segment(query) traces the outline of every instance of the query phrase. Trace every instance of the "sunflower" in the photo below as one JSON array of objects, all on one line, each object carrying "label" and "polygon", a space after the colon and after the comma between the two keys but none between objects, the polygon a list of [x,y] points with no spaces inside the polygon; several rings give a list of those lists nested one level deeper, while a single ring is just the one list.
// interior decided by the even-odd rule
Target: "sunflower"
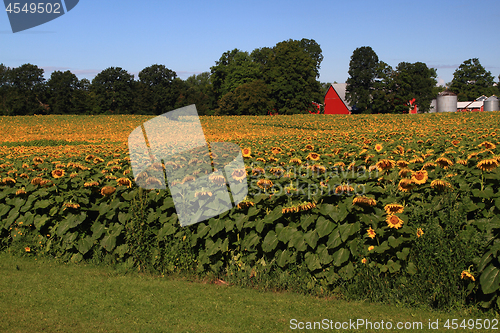
[{"label": "sunflower", "polygon": [[298,158],[292,158],[291,160],[290,158],[289,164],[293,164],[300,165],[302,164],[302,161]]},{"label": "sunflower", "polygon": [[377,152],[380,152],[383,148],[384,147],[380,144],[376,144],[374,148]]},{"label": "sunflower", "polygon": [[63,169],[56,169],[51,172],[53,178],[60,178],[64,176],[65,172]]},{"label": "sunflower", "polygon": [[353,199],[353,205],[366,206],[368,207],[377,205],[376,204],[376,200],[375,199],[362,196],[358,196]]},{"label": "sunflower", "polygon": [[16,183],[15,179],[14,179],[10,177],[5,177],[7,178],[3,178],[2,183],[2,184],[7,185],[14,185]]},{"label": "sunflower", "polygon": [[412,164],[420,163],[424,163],[424,159],[421,157],[416,157],[412,159],[409,162]]},{"label": "sunflower", "polygon": [[[212,174],[209,178],[211,182],[219,186],[223,186],[226,185],[226,180],[224,176],[220,175]],[[195,177],[190,176],[193,178]],[[187,177],[189,177],[188,175]],[[184,180],[183,181],[184,183]]]},{"label": "sunflower", "polygon": [[411,180],[412,178],[413,183],[420,185],[426,183],[426,182],[428,179],[428,174],[426,170],[422,170],[418,171],[413,174]]},{"label": "sunflower", "polygon": [[78,203],[64,203],[63,205],[65,208],[63,210],[67,208],[77,209],[81,207],[80,206]]},{"label": "sunflower", "polygon": [[396,163],[396,165],[400,168],[406,168],[409,164],[409,162],[402,160],[398,160]]},{"label": "sunflower", "polygon": [[250,158],[251,156],[251,149],[249,148],[243,148],[242,153],[243,157],[246,158]]},{"label": "sunflower", "polygon": [[453,165],[453,162],[447,158],[445,157],[440,157],[434,162],[436,163],[441,167],[444,169],[446,169]]},{"label": "sunflower", "polygon": [[364,258],[360,261],[364,264],[368,263],[367,262],[367,259],[365,258]]},{"label": "sunflower", "polygon": [[236,207],[239,209],[242,209],[248,207],[254,206],[254,203],[252,201],[245,199],[245,200],[239,203],[238,203]]},{"label": "sunflower", "polygon": [[253,169],[252,170],[252,175],[255,176],[259,176],[265,174],[265,170],[263,168],[257,167]]},{"label": "sunflower", "polygon": [[468,163],[466,159],[459,159],[461,160],[457,160],[456,163],[466,166],[467,166],[467,162]]},{"label": "sunflower", "polygon": [[352,186],[346,185],[338,185],[335,190],[335,194],[337,194],[347,192],[347,193],[354,192],[354,188]]},{"label": "sunflower", "polygon": [[484,147],[486,149],[495,149],[496,147],[496,145],[490,142],[486,141],[483,142],[477,146],[480,147]]},{"label": "sunflower", "polygon": [[34,157],[33,160],[34,163],[42,163],[45,161],[41,158],[39,157]]},{"label": "sunflower", "polygon": [[372,251],[375,247],[373,246],[369,246],[368,249],[368,251]]},{"label": "sunflower", "polygon": [[417,230],[416,234],[417,238],[420,238],[424,233],[421,228],[417,228]]},{"label": "sunflower", "polygon": [[130,188],[132,187],[132,183],[130,179],[126,178],[118,178],[117,181],[118,184],[124,186],[128,186],[126,187]]},{"label": "sunflower", "polygon": [[407,168],[402,168],[399,172],[399,176],[402,177],[411,177],[413,175],[413,171],[411,169]]},{"label": "sunflower", "polygon": [[326,172],[326,168],[323,166],[315,164],[316,165],[313,165],[309,167],[313,172],[318,173],[316,174],[324,173]]},{"label": "sunflower", "polygon": [[89,162],[93,160],[95,157],[94,155],[88,155],[85,157],[85,161]]},{"label": "sunflower", "polygon": [[25,195],[26,193],[27,192],[23,189],[20,189],[16,191],[16,196],[21,195]]},{"label": "sunflower", "polygon": [[158,179],[155,177],[149,177],[146,179],[146,183],[147,185],[158,186],[163,186],[162,182]]},{"label": "sunflower", "polygon": [[264,163],[267,161],[265,159],[260,157],[261,158],[257,158],[256,161],[258,161]]},{"label": "sunflower", "polygon": [[445,181],[438,179],[434,180],[430,184],[432,188],[435,189],[442,191],[443,190],[446,188],[451,188],[451,184]]},{"label": "sunflower", "polygon": [[464,271],[466,270],[462,271],[461,275],[461,279],[465,279],[463,278],[469,279],[473,281],[475,281],[475,279],[473,275],[468,271]]},{"label": "sunflower", "polygon": [[380,171],[388,170],[392,169],[395,165],[397,163],[393,160],[387,159],[383,159],[381,160],[380,160],[375,164],[379,170]]},{"label": "sunflower", "polygon": [[309,153],[307,157],[306,158],[306,159],[314,161],[318,161],[320,159],[320,155],[316,153]]},{"label": "sunflower", "polygon": [[195,197],[199,197],[201,199],[206,199],[213,196],[212,192],[208,191],[197,191],[199,192],[195,192]]},{"label": "sunflower", "polygon": [[101,195],[105,196],[109,196],[113,194],[116,190],[116,188],[112,186],[105,186],[100,190]]},{"label": "sunflower", "polygon": [[272,187],[273,185],[272,181],[267,179],[261,179],[257,181],[257,187],[258,185],[261,189],[265,189],[266,190]]},{"label": "sunflower", "polygon": [[298,207],[299,211],[304,211],[309,210],[316,207],[316,204],[313,202],[304,202],[296,206]]},{"label": "sunflower", "polygon": [[387,216],[386,221],[389,227],[392,228],[398,229],[398,228],[402,227],[403,223],[403,219],[402,221],[398,216],[391,214]]},{"label": "sunflower", "polygon": [[291,205],[293,206],[283,207],[282,210],[282,214],[290,213],[299,212],[299,208],[300,207],[296,206]]},{"label": "sunflower", "polygon": [[376,235],[376,233],[370,226],[368,230],[367,229],[367,234],[369,238],[374,239]]},{"label": "sunflower", "polygon": [[422,169],[429,170],[427,169],[435,168],[436,166],[436,164],[432,162],[426,162],[422,167]]},{"label": "sunflower", "polygon": [[242,182],[245,178],[246,180],[247,173],[245,169],[241,168],[242,169],[236,169],[231,173],[231,177],[235,180],[239,182]]},{"label": "sunflower", "polygon": [[282,151],[282,149],[278,147],[272,147],[272,149],[271,150],[274,155],[280,154]]},{"label": "sunflower", "polygon": [[491,171],[498,167],[499,163],[497,159],[496,158],[492,158],[490,159],[486,159],[479,162],[478,161],[477,167],[483,171]]},{"label": "sunflower", "polygon": [[404,210],[404,206],[400,204],[396,203],[392,203],[394,204],[389,204],[385,205],[384,210],[385,210],[387,214],[391,214],[402,213]]},{"label": "sunflower", "polygon": [[101,185],[98,183],[100,182],[94,181],[90,181],[92,182],[88,182],[84,183],[84,187],[93,187]]},{"label": "sunflower", "polygon": [[310,151],[314,150],[314,145],[310,144],[307,144],[305,147],[306,150],[312,150]]},{"label": "sunflower", "polygon": [[403,192],[408,192],[413,189],[413,181],[410,179],[403,178],[405,179],[401,179],[398,185],[398,190],[402,191]]}]

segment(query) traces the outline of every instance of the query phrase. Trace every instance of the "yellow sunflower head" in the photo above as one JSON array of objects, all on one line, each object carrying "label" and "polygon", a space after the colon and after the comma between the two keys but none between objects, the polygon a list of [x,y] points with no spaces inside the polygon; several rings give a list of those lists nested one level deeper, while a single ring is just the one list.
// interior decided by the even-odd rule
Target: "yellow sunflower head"
[{"label": "yellow sunflower head", "polygon": [[416,184],[420,185],[426,183],[426,182],[428,179],[428,174],[426,170],[424,168],[423,170],[417,171],[413,174],[411,180],[412,178],[413,183]]},{"label": "yellow sunflower head", "polygon": [[370,226],[368,230],[367,229],[367,234],[369,238],[374,239],[376,235],[376,233]]},{"label": "yellow sunflower head", "polygon": [[251,156],[251,149],[249,148],[243,148],[242,153],[243,157],[246,158],[250,158]]},{"label": "yellow sunflower head", "polygon": [[64,176],[65,172],[63,169],[56,169],[51,172],[53,178],[60,178]]},{"label": "yellow sunflower head", "polygon": [[262,189],[266,190],[272,187],[273,185],[272,181],[267,179],[261,179],[257,181],[257,186]]},{"label": "yellow sunflower head", "polygon": [[387,214],[391,214],[402,213],[404,210],[404,206],[400,204],[396,203],[391,203],[393,204],[389,204],[385,205],[384,210],[385,210]]},{"label": "yellow sunflower head", "polygon": [[447,158],[445,157],[438,157],[440,158],[436,159],[435,163],[439,165],[441,168],[446,169],[453,165],[453,162]]},{"label": "yellow sunflower head", "polygon": [[405,178],[401,179],[398,185],[398,190],[402,191],[403,192],[408,192],[412,190],[414,186],[413,183],[414,182],[410,179]]},{"label": "yellow sunflower head", "polygon": [[479,162],[478,161],[477,167],[483,171],[491,171],[498,167],[499,163],[497,159],[495,158],[489,158],[491,159],[486,159]]},{"label": "yellow sunflower head", "polygon": [[389,227],[397,229],[402,227],[403,223],[403,219],[402,221],[398,216],[391,214],[389,214],[386,219],[386,221]]},{"label": "yellow sunflower head", "polygon": [[102,195],[107,197],[113,194],[116,190],[116,188],[112,186],[104,186],[101,190],[101,195]]},{"label": "yellow sunflower head", "polygon": [[318,161],[320,159],[320,155],[316,153],[309,153],[306,159],[314,161]]}]

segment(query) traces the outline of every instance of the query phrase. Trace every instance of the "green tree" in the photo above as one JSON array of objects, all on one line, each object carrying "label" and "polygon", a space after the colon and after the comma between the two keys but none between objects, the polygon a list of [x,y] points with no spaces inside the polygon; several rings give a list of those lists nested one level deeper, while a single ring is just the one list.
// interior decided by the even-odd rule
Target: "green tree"
[{"label": "green tree", "polygon": [[372,93],[378,73],[379,67],[379,60],[377,55],[371,47],[367,46],[363,46],[354,50],[349,65],[349,78],[347,79],[346,98],[349,103],[355,107],[357,113],[371,113],[370,106],[372,98]]},{"label": "green tree", "polygon": [[134,82],[133,75],[130,74],[125,70],[119,67],[110,67],[97,74],[96,76],[92,81],[91,90],[95,95],[96,101],[94,113],[130,113],[133,100],[133,90]]},{"label": "green tree", "polygon": [[304,113],[315,108],[310,102],[321,99],[321,85],[316,79],[316,67],[317,63],[305,49],[301,41],[294,40],[290,40],[278,43],[273,49],[273,53],[266,65],[267,69],[264,74],[265,80],[270,89],[270,97],[274,102],[276,108],[280,114]]},{"label": "green tree", "polygon": [[149,113],[151,112],[158,115],[174,109],[177,98],[172,92],[174,80],[177,78],[177,74],[163,65],[156,64],[145,68],[139,73],[139,77],[140,85],[137,86],[139,94],[139,97],[146,101],[150,101],[149,105],[142,104],[141,108],[143,112]]},{"label": "green tree", "polygon": [[211,79],[215,96],[217,100],[226,94],[235,90],[240,85],[254,81],[262,77],[261,69],[258,63],[254,62],[248,52],[241,51],[237,49],[232,49],[234,50],[225,52],[216,63],[216,65],[211,67]]},{"label": "green tree", "polygon": [[229,92],[220,99],[219,107],[216,111],[216,115],[264,115],[274,108],[274,103],[269,99],[270,88],[261,80],[256,80],[249,83],[242,84],[232,92]]},{"label": "green tree", "polygon": [[480,63],[478,57],[464,61],[454,73],[453,79],[451,83],[450,90],[454,92],[457,96],[459,101],[472,101],[481,96],[482,95],[490,96],[494,90],[493,85],[494,83],[494,79],[490,72],[485,70],[485,69]]},{"label": "green tree", "polygon": [[40,113],[47,113],[47,105],[43,103],[45,93],[44,74],[44,70],[35,65],[29,64],[24,64],[24,65],[9,70],[7,77],[8,84],[7,95],[5,103],[8,115],[24,115]]},{"label": "green tree", "polygon": [[373,88],[371,96],[371,102],[370,109],[372,113],[392,113],[395,111],[394,108],[394,71],[391,66],[382,61],[379,61],[376,73],[376,78],[374,79]]},{"label": "green tree", "polygon": [[434,97],[435,87],[437,83],[436,79],[437,75],[435,68],[428,68],[426,64],[421,62],[411,63],[401,62],[397,67],[393,77],[394,103],[395,112],[400,113],[408,112],[410,108],[409,101],[415,99],[415,103],[421,112],[429,112],[431,102]]},{"label": "green tree", "polygon": [[210,72],[205,72],[193,75],[187,78],[185,82],[187,87],[184,97],[186,105],[195,104],[197,108],[199,115],[208,115],[212,114],[212,110],[215,103],[215,99],[213,93],[210,75]]},{"label": "green tree", "polygon": [[63,71],[54,71],[51,75],[50,79],[47,82],[47,91],[49,98],[48,100],[51,114],[67,114],[76,113],[75,106],[75,93],[79,86],[78,77],[69,71],[61,72]]},{"label": "green tree", "polygon": [[322,50],[320,46],[315,40],[311,39],[305,39],[305,38],[300,41],[300,43],[302,47],[310,56],[313,59],[315,63],[314,70],[316,74],[316,76],[318,79],[320,75],[320,71],[319,73],[321,63],[323,60]]},{"label": "green tree", "polygon": [[0,63],[0,114],[2,115],[6,115],[8,114],[7,107],[7,95],[10,87],[9,78],[9,74],[10,68],[6,67],[3,63]]}]

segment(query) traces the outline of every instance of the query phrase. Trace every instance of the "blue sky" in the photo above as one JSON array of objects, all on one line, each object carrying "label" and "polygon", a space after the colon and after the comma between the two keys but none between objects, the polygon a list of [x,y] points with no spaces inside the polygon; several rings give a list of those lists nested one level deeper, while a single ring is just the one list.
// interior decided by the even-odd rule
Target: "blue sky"
[{"label": "blue sky", "polygon": [[417,2],[380,0],[320,1],[273,0],[259,1],[220,0],[206,1],[183,1],[81,0],[75,8],[59,18],[34,28],[13,34],[6,13],[0,13],[0,62],[9,67],[16,67],[28,62],[44,68],[46,80],[54,70],[69,70],[81,78],[92,79],[99,72],[109,67],[121,67],[137,77],[139,70],[154,64],[162,64],[173,70],[183,79],[210,69],[224,52],[236,48],[249,52],[260,47],[272,47],[283,40],[308,38],[313,39],[322,47],[324,59],[320,71],[320,82],[343,82],[347,79],[350,58],[356,47],[371,46],[380,59],[395,68],[400,62],[423,62],[437,70],[440,84],[451,81],[455,70],[464,60],[478,58],[483,66],[494,75],[496,83],[500,72],[500,57],[499,26],[500,0],[422,0]]}]

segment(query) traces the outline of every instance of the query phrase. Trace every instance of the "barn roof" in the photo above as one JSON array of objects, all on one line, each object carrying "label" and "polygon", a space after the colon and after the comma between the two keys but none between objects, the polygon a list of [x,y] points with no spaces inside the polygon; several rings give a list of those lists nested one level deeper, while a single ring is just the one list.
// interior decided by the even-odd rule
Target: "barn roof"
[{"label": "barn roof", "polygon": [[349,110],[351,109],[351,105],[346,101],[346,93],[347,83],[333,83],[335,84],[331,84],[331,85],[335,90],[346,106]]}]

